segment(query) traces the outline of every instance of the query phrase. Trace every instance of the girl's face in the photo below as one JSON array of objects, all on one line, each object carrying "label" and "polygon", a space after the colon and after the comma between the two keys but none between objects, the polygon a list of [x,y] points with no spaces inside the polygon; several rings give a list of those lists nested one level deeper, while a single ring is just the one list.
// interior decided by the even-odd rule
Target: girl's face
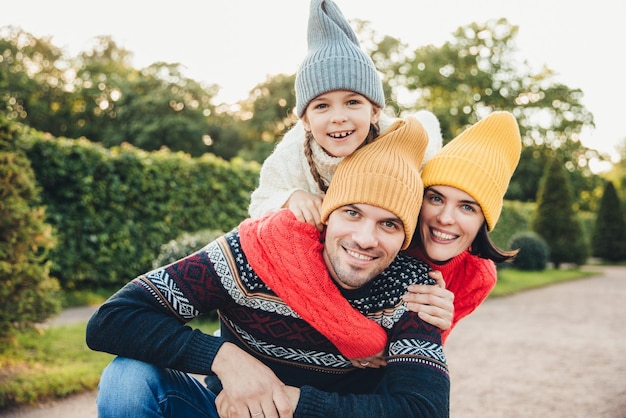
[{"label": "girl's face", "polygon": [[470,195],[454,187],[436,185],[426,189],[418,221],[418,227],[424,252],[432,262],[445,262],[466,250],[471,246],[485,220],[481,207]]},{"label": "girl's face", "polygon": [[344,90],[337,90],[317,96],[309,103],[302,118],[305,129],[311,132],[316,141],[330,156],[343,157],[350,155],[365,141],[370,129],[370,125],[378,122],[380,115],[381,109],[373,104],[365,97],[355,92]]}]

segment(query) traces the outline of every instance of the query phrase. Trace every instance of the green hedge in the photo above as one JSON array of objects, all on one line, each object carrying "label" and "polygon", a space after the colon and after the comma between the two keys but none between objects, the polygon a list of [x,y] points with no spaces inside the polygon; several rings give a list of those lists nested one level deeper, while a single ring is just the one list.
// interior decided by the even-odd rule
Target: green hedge
[{"label": "green hedge", "polygon": [[14,148],[14,125],[10,123],[0,114],[0,299],[0,344],[12,339],[16,330],[32,326],[59,312],[61,308],[59,300],[59,283],[50,275],[48,258],[55,243],[52,227],[45,222],[45,207],[41,205],[40,196],[41,191],[36,182],[36,178],[28,158],[18,149]]},{"label": "green hedge", "polygon": [[[227,231],[235,227],[246,217],[250,193],[257,186],[260,164],[236,159],[228,162],[211,154],[198,158],[166,150],[147,152],[128,145],[109,149],[84,139],[53,138],[37,131],[23,130],[19,144],[30,160],[42,193],[42,203],[47,207],[46,220],[56,231],[58,244],[50,255],[52,276],[58,279],[65,290],[117,287],[137,275],[150,269],[163,244],[187,232],[191,233],[205,229]],[[506,249],[513,235],[529,230],[536,204],[505,201],[501,217],[491,236],[497,245]],[[587,229],[595,217],[591,214],[582,214]]]},{"label": "green hedge", "polygon": [[129,145],[108,149],[84,139],[53,138],[31,130],[21,140],[43,192],[42,199],[47,209],[47,220],[57,231],[59,244],[52,254],[52,272],[64,289],[104,287],[116,286],[149,269],[154,258],[158,255],[161,245],[188,231],[204,229],[230,230],[246,217],[250,192],[256,187],[260,164],[235,159],[230,163],[211,154],[198,158],[165,150],[153,152],[142,151]]}]

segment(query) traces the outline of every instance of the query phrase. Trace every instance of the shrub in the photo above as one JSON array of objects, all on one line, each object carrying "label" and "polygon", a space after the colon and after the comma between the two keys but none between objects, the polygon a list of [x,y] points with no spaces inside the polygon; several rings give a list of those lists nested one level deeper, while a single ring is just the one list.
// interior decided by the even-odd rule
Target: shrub
[{"label": "shrub", "polygon": [[59,283],[49,275],[49,263],[48,254],[55,244],[52,227],[45,222],[45,208],[41,205],[39,191],[29,160],[18,150],[13,147],[13,128],[0,117],[0,284],[0,340],[10,339],[18,328],[26,328],[41,322],[60,311]]},{"label": "shrub", "polygon": [[151,267],[156,268],[174,262],[200,249],[212,241],[224,234],[221,230],[206,229],[192,233],[184,233],[180,236],[162,245],[159,254],[153,262]]},{"label": "shrub", "polygon": [[42,202],[46,207],[46,220],[57,232],[59,244],[51,253],[51,275],[58,279],[63,290],[110,288],[122,286],[131,278],[149,269],[162,244],[174,239],[184,232],[206,229],[230,230],[246,218],[250,195],[258,181],[259,164],[236,159],[226,161],[208,153],[196,159],[181,152],[173,153],[166,149],[152,152],[143,151],[127,144],[109,149],[85,139],[54,138],[31,130],[23,135],[23,147],[31,162],[38,183],[42,189]]},{"label": "shrub", "polygon": [[520,270],[529,271],[540,271],[546,269],[549,258],[549,248],[544,239],[537,234],[531,231],[525,231],[515,234],[510,240],[509,248],[513,249],[520,248],[519,252],[512,262],[512,267]]}]

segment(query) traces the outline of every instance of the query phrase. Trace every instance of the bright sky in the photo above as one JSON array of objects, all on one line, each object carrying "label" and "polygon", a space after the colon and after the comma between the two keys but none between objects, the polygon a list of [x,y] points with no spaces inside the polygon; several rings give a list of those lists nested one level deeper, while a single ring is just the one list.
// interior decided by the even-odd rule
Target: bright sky
[{"label": "bright sky", "polygon": [[[109,34],[119,45],[134,53],[133,66],[140,68],[158,61],[181,63],[186,69],[186,75],[198,81],[221,85],[218,101],[233,103],[246,97],[251,89],[271,75],[294,73],[306,50],[306,32],[309,0],[189,0],[140,2],[131,0],[112,0],[102,3],[91,3],[80,0],[20,0],[5,2],[0,13],[0,26],[15,25],[37,37],[52,36],[52,44],[65,49],[70,56],[86,50],[96,36]],[[377,32],[393,36],[415,48],[429,44],[440,45],[451,38],[456,28],[475,22],[483,23],[492,18],[507,18],[510,23],[519,26],[517,42],[521,57],[538,70],[545,64],[557,73],[557,80],[572,88],[580,88],[585,94],[583,102],[595,117],[596,129],[583,134],[582,142],[587,146],[616,156],[615,145],[623,142],[626,137],[625,109],[626,83],[623,79],[626,68],[626,56],[620,46],[626,35],[623,12],[619,1],[606,0],[578,3],[561,0],[441,0],[425,2],[410,0],[335,0],[347,18],[369,20]]]}]

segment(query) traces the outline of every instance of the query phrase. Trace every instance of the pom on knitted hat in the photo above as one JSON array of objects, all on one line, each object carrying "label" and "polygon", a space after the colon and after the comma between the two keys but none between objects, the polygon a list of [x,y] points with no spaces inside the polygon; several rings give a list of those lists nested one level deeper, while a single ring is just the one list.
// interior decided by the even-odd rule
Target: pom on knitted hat
[{"label": "pom on knitted hat", "polygon": [[322,222],[326,222],[333,211],[342,206],[352,204],[368,204],[382,208],[395,214],[404,224],[405,240],[402,249],[406,249],[412,238],[423,198],[423,184],[419,172],[428,142],[428,137],[424,128],[418,120],[412,117],[408,117],[396,121],[373,142],[359,149],[341,161],[333,178],[322,204],[321,216]]},{"label": "pom on knitted hat", "polygon": [[321,94],[335,90],[349,90],[361,94],[382,108],[385,103],[384,93],[381,80],[371,58],[361,49],[356,35],[338,7],[332,0],[311,0],[308,27],[308,53],[297,71],[295,84],[296,100],[296,114],[301,117],[310,101]]},{"label": "pom on knitted hat", "polygon": [[422,179],[426,188],[435,185],[451,186],[460,189],[473,197],[481,207],[490,232],[495,226],[501,213],[504,197],[510,181],[519,161],[521,152],[521,138],[517,121],[511,113],[502,111],[494,112],[467,129],[447,144],[431,159],[425,164],[422,174]]}]

